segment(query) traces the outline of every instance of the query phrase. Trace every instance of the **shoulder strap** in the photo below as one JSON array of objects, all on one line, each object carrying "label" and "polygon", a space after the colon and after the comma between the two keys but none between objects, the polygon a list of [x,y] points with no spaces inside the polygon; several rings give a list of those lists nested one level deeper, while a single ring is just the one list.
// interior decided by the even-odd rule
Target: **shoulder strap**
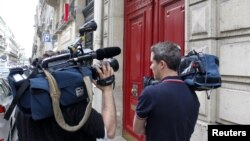
[{"label": "shoulder strap", "polygon": [[78,130],[85,124],[89,117],[91,112],[92,106],[93,95],[92,88],[92,84],[90,80],[89,76],[85,76],[84,75],[83,80],[86,86],[87,92],[89,97],[89,101],[85,111],[85,113],[81,120],[77,125],[71,126],[65,122],[60,106],[60,101],[61,93],[59,88],[55,79],[49,71],[45,69],[43,69],[44,72],[48,80],[50,91],[50,96],[52,100],[52,104],[54,116],[56,121],[61,128],[67,131],[73,132]]},{"label": "shoulder strap", "polygon": [[183,80],[175,79],[169,79],[161,81],[164,82],[171,82],[184,83],[184,81]]},{"label": "shoulder strap", "polygon": [[27,79],[25,79],[21,86],[18,88],[17,92],[12,101],[4,116],[4,119],[9,120],[10,117],[18,101],[22,95],[29,86],[30,85],[29,80],[29,78],[31,78],[35,76],[37,74],[38,70],[39,69],[35,68],[34,69]]},{"label": "shoulder strap", "polygon": [[4,119],[9,120],[10,116],[12,113],[18,101],[22,95],[28,87],[29,86],[29,82],[28,80],[24,80],[24,81],[23,83],[17,91],[17,92],[11,103],[4,116]]}]

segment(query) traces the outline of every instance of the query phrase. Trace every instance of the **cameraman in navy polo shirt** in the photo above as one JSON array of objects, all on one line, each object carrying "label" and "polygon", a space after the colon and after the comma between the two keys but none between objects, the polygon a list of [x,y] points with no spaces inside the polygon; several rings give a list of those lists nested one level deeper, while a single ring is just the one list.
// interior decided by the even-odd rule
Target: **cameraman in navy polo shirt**
[{"label": "cameraman in navy polo shirt", "polygon": [[177,70],[179,66],[181,58],[181,54],[180,47],[176,44],[169,42],[162,42],[156,44],[152,46],[151,51],[151,65],[150,67],[153,73],[155,79],[161,81],[160,83],[153,85],[148,86],[143,90],[141,95],[138,100],[138,104],[136,110],[133,126],[134,132],[141,134],[146,134],[146,141],[189,141],[194,130],[195,125],[197,120],[199,109],[200,104],[196,95],[195,92],[191,91],[188,87],[177,74]]}]

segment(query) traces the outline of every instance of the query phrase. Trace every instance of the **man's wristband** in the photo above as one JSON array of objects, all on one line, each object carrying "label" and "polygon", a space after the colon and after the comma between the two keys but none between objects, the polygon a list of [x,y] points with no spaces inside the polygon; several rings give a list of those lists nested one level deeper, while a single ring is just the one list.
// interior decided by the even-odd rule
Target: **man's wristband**
[{"label": "man's wristband", "polygon": [[97,80],[97,84],[101,86],[106,86],[110,85],[114,82],[115,78],[115,76],[113,75],[104,79]]}]

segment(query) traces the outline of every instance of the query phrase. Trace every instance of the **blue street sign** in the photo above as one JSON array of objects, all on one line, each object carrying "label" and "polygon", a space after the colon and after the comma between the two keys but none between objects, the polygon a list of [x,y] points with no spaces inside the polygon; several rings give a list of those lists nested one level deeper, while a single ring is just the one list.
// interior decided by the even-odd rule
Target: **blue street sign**
[{"label": "blue street sign", "polygon": [[43,33],[43,42],[50,42],[51,41],[50,36],[50,34],[48,33]]}]

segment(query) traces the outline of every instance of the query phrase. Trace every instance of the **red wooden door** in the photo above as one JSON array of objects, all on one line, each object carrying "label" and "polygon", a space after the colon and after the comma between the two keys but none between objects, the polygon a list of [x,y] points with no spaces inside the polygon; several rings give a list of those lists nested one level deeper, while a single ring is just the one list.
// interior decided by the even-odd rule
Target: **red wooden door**
[{"label": "red wooden door", "polygon": [[[166,2],[159,0],[125,0],[125,19],[124,42],[124,65],[123,88],[124,98],[123,131],[123,135],[127,140],[132,141],[144,141],[146,137],[138,135],[134,133],[132,128],[133,124],[133,119],[138,98],[140,95],[143,88],[143,76],[151,75],[150,66],[150,48],[152,44],[161,41],[169,40],[170,41],[174,41],[180,44],[183,49],[184,45],[184,16],[177,18],[171,16],[179,16],[177,11],[174,10],[172,5],[179,5],[175,3],[183,2],[184,4],[184,0],[179,1],[165,0]],[[177,28],[177,23],[180,27],[176,30],[170,28]],[[170,11],[169,17],[165,13],[168,11]],[[177,32],[177,31],[182,33],[169,33],[172,32]],[[183,13],[183,9],[181,12]]]},{"label": "red wooden door", "polygon": [[159,24],[158,22],[159,28],[159,33],[158,31],[159,37],[159,41],[171,41],[176,43],[180,45],[181,47],[182,54],[184,54],[184,27],[185,22],[184,17],[184,0],[160,0],[159,3]]},{"label": "red wooden door", "polygon": [[153,18],[152,0],[138,1],[127,0],[125,6],[126,10],[125,27],[126,27],[125,31],[124,54],[124,65],[125,63],[124,70],[124,106],[123,131],[124,137],[131,141],[134,140],[143,140],[143,136],[139,136],[133,133],[132,127],[133,125],[133,119],[138,98],[141,92],[143,85],[143,81],[142,83],[143,76],[151,74],[149,68],[150,62],[150,47],[152,44],[152,32],[153,24],[152,16]]}]

